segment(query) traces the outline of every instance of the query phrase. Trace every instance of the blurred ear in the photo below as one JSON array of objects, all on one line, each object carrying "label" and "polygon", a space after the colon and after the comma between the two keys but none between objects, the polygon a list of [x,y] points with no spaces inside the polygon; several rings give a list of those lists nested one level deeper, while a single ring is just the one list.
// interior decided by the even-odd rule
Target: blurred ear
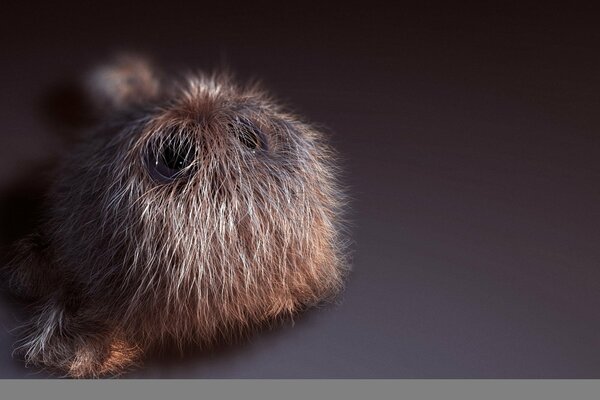
[{"label": "blurred ear", "polygon": [[91,104],[96,108],[96,112],[100,114],[123,110],[135,105],[150,101],[158,97],[160,90],[160,80],[157,72],[149,61],[141,56],[130,54],[120,54],[108,63],[98,66],[89,73],[86,80],[86,87]]}]

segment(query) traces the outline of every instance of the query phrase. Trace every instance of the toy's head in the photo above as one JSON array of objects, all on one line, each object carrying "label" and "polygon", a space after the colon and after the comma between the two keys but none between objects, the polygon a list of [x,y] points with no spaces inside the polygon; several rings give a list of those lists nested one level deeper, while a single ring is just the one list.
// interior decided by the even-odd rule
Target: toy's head
[{"label": "toy's head", "polygon": [[148,337],[169,336],[207,341],[239,332],[241,328],[295,312],[331,296],[340,289],[345,269],[340,224],[341,193],[336,180],[335,157],[318,130],[285,111],[259,89],[238,87],[227,76],[197,74],[176,82],[160,78],[145,61],[126,57],[95,71],[88,83],[105,120],[73,149],[59,172],[58,182],[50,196],[52,213],[47,225],[49,246],[57,263],[82,294],[98,303],[124,325],[123,330]]}]

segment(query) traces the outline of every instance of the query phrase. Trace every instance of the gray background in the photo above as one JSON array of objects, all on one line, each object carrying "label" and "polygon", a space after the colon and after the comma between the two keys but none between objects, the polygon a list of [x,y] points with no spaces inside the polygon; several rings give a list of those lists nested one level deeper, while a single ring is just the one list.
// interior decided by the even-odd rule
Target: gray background
[{"label": "gray background", "polygon": [[[173,69],[230,66],[242,79],[258,77],[281,98],[310,119],[325,125],[343,158],[346,183],[352,200],[349,215],[353,245],[353,271],[339,305],[307,312],[292,325],[259,334],[246,343],[208,353],[189,354],[182,358],[165,354],[150,357],[145,366],[125,377],[214,378],[596,378],[600,377],[600,294],[598,290],[600,274],[600,161],[600,35],[594,11],[521,6],[452,9],[353,8],[347,3],[338,6],[234,5],[153,6],[128,1],[113,5],[52,4],[8,9],[1,28],[0,99],[0,236],[4,246],[29,231],[34,223],[45,181],[45,167],[77,124],[72,93],[65,83],[115,50],[130,49],[145,52]],[[11,357],[17,319],[26,315],[21,307],[4,297],[0,299],[0,378],[45,377]]]}]

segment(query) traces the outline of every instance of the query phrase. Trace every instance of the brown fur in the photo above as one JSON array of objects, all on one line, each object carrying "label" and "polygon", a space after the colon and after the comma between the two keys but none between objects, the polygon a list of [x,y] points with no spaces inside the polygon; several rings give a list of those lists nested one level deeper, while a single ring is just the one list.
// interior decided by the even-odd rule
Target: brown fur
[{"label": "brown fur", "polygon": [[[82,139],[62,164],[48,199],[48,216],[39,232],[20,243],[19,254],[10,266],[12,289],[36,300],[36,312],[25,325],[19,349],[27,362],[63,372],[76,378],[117,374],[140,359],[145,350],[164,342],[208,346],[218,340],[236,338],[251,329],[294,314],[334,295],[341,289],[345,271],[344,246],[340,231],[340,214],[343,198],[336,176],[335,156],[318,130],[286,112],[257,87],[238,87],[228,76],[197,74],[169,84],[159,82],[153,68],[137,57],[124,57],[95,71],[88,82],[105,122]],[[148,156],[169,154],[170,148],[180,155],[191,148],[191,160],[172,181],[156,174],[158,162]]]}]

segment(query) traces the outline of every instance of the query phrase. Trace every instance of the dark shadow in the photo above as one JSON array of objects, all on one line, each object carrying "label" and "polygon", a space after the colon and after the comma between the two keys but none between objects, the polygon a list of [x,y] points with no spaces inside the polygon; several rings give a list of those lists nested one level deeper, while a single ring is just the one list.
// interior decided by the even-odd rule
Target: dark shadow
[{"label": "dark shadow", "polygon": [[[3,264],[9,256],[11,245],[28,234],[34,232],[44,213],[44,198],[51,184],[53,171],[57,163],[57,154],[47,154],[45,159],[35,164],[24,164],[20,170],[20,175],[14,177],[10,183],[0,188],[0,260]],[[85,95],[83,88],[80,82],[76,80],[65,80],[56,83],[47,88],[42,95],[35,111],[48,129],[49,134],[60,141],[62,146],[67,147],[73,143],[83,130],[92,126],[96,122],[89,99]]]},{"label": "dark shadow", "polygon": [[48,171],[52,169],[55,163],[49,161],[37,165],[31,166],[29,170],[16,179],[7,187],[0,189],[0,245],[3,249],[21,238],[34,231],[43,215],[43,207],[45,193],[49,187],[50,179]]},{"label": "dark shadow", "polygon": [[91,103],[83,88],[81,83],[76,80],[66,80],[61,82],[56,83],[50,87],[41,98],[38,104],[37,110],[38,114],[52,132],[68,144],[73,142],[79,135],[82,130],[88,128],[94,124],[97,120]]},{"label": "dark shadow", "polygon": [[[31,166],[19,176],[14,179],[11,183],[0,188],[0,266],[4,266],[14,257],[14,246],[19,240],[36,231],[45,213],[45,195],[50,185],[51,177],[50,171],[54,168],[55,162],[49,159]],[[4,274],[0,274],[2,278],[0,289],[5,290],[6,280]],[[0,271],[4,272],[2,267]]]}]

